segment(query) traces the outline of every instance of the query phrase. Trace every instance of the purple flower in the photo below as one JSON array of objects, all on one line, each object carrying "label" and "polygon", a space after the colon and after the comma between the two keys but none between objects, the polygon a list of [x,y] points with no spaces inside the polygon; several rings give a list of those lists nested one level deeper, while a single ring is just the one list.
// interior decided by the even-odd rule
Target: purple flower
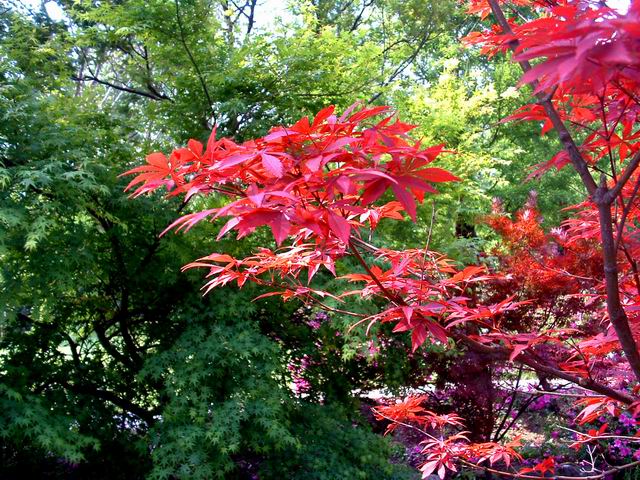
[{"label": "purple flower", "polygon": [[313,318],[308,319],[305,323],[309,326],[314,330],[316,330],[320,328],[323,323],[329,320],[329,315],[325,312],[317,312]]},{"label": "purple flower", "polygon": [[308,355],[304,355],[299,361],[299,363],[291,363],[287,365],[287,369],[291,372],[293,383],[293,388],[296,393],[300,394],[308,392],[311,386],[309,382],[303,376],[305,371],[310,364],[311,363]]},{"label": "purple flower", "polygon": [[635,452],[629,446],[628,441],[621,439],[616,439],[613,443],[613,447],[618,451],[619,455],[623,458],[631,456]]},{"label": "purple flower", "polygon": [[627,415],[621,415],[619,418],[620,423],[624,426],[628,428],[633,427],[637,424],[636,420],[632,417]]},{"label": "purple flower", "polygon": [[314,330],[316,330],[320,328],[321,324],[321,322],[312,319],[306,322],[308,326],[309,326]]},{"label": "purple flower", "polygon": [[309,390],[311,385],[310,384],[307,380],[301,377],[295,377],[294,380],[294,388],[296,393],[301,394],[301,393],[305,393]]},{"label": "purple flower", "polygon": [[537,399],[530,405],[530,409],[534,411],[538,411],[547,408],[550,404],[552,400],[551,396],[547,395],[543,395]]}]

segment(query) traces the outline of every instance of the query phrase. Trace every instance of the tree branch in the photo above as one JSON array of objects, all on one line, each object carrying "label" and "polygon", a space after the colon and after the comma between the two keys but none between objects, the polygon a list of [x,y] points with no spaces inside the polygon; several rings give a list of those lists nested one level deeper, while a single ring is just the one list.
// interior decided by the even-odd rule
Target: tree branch
[{"label": "tree branch", "polygon": [[180,11],[179,0],[174,0],[180,39],[183,46],[196,72],[198,78],[201,85],[209,106],[211,114],[214,119],[214,123],[217,123],[217,117],[214,109],[213,102],[209,93],[206,83],[198,65],[193,56],[191,51],[186,42],[182,20]]},{"label": "tree branch", "polygon": [[629,324],[627,315],[622,306],[619,289],[617,254],[613,231],[613,219],[610,202],[601,199],[606,197],[607,193],[606,183],[603,179],[594,199],[597,205],[600,226],[604,267],[607,312],[629,364],[637,379],[640,380],[640,354]]},{"label": "tree branch", "polygon": [[94,323],[93,328],[100,344],[109,355],[126,367],[132,369],[136,369],[135,363],[128,357],[120,352],[110,341],[106,334],[106,326],[99,322]]},{"label": "tree branch", "polygon": [[638,151],[631,160],[622,174],[617,181],[614,187],[613,187],[608,191],[603,199],[604,202],[613,203],[640,164],[640,151]]},{"label": "tree branch", "polygon": [[[551,101],[551,96],[543,93],[538,93],[536,96],[538,102],[544,109],[554,128],[558,134],[561,142],[571,161],[575,169],[580,176],[589,194],[593,195],[597,189],[597,185],[588,168],[588,165],[582,156],[573,138],[561,118],[555,107]],[[489,0],[489,4],[496,19],[505,34],[513,35],[513,31],[499,5],[497,0]],[[525,73],[532,69],[529,61],[519,61],[520,66]],[[509,42],[509,49],[515,53],[519,43],[516,39]],[[534,81],[530,83],[535,92],[538,83]]]},{"label": "tree branch", "polygon": [[365,0],[363,3],[361,8],[359,12],[353,22],[352,25],[349,30],[350,33],[353,33],[359,26],[365,13],[366,9],[374,4],[374,0]]},{"label": "tree branch", "polygon": [[137,416],[149,425],[154,423],[153,413],[125,398],[120,397],[116,393],[96,387],[95,385],[87,384],[72,384],[64,380],[59,380],[59,384],[64,388],[72,392],[79,394],[86,394],[107,401],[124,410]]},{"label": "tree branch", "polygon": [[383,82],[380,86],[381,90],[370,98],[367,103],[371,104],[377,100],[382,94],[382,89],[391,84],[416,58],[430,37],[432,32],[430,31],[425,31],[420,41],[417,46],[409,57],[402,62],[394,71],[387,80]]},{"label": "tree branch", "polygon": [[[580,377],[561,370],[557,368],[541,363],[530,354],[523,352],[514,359],[514,361],[528,366],[539,372],[543,372],[550,376],[563,379],[587,389],[601,394],[619,401],[625,404],[630,404],[636,402],[637,398],[628,394],[598,383],[591,379]],[[508,360],[511,354],[511,350],[505,347],[493,347],[482,344],[462,333],[456,332],[451,336],[468,347],[480,353],[491,356],[494,360]]]},{"label": "tree branch", "polygon": [[640,186],[640,179],[638,179],[635,185],[631,195],[629,198],[629,203],[625,207],[623,211],[622,216],[619,222],[617,227],[615,249],[617,251],[623,239],[624,226],[626,222],[627,217],[631,211],[635,198],[638,193]]},{"label": "tree branch", "polygon": [[[584,185],[598,207],[601,238],[603,245],[603,253],[606,293],[606,301],[608,314],[635,377],[640,381],[640,353],[631,332],[627,317],[620,300],[617,259],[612,225],[613,221],[611,206],[617,195],[640,162],[640,151],[632,160],[625,171],[616,184],[613,190],[608,190],[604,177],[598,187],[590,171],[575,142],[551,100],[554,92],[550,94],[538,93],[536,96],[552,123],[575,169],[580,176]],[[504,34],[514,34],[497,0],[488,0],[492,11]],[[509,42],[509,49],[516,53],[519,43],[515,38]],[[524,72],[528,72],[531,68],[529,61],[518,61]],[[536,90],[537,82],[532,80],[531,85]]]},{"label": "tree branch", "polygon": [[[512,392],[509,404],[506,410],[500,423],[497,427],[495,431],[493,440],[498,441],[502,438],[500,435],[500,431],[501,431],[511,413],[516,398],[519,391],[518,389],[519,387],[523,372],[522,365],[518,370],[518,376],[516,381],[515,388]],[[507,428],[505,434],[508,430]]]},{"label": "tree branch", "polygon": [[75,81],[80,82],[92,81],[99,84],[121,91],[149,98],[153,100],[161,101],[165,100],[173,103],[173,99],[164,94],[159,94],[155,89],[150,92],[128,87],[123,85],[119,85],[106,81],[102,80],[95,76],[91,75],[74,76],[70,77]]}]

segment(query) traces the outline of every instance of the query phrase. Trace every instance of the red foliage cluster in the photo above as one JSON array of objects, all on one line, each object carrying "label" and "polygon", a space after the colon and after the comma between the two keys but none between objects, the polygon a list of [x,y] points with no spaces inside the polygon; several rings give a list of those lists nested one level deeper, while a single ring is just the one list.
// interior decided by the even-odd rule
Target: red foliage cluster
[{"label": "red foliage cluster", "polygon": [[494,213],[484,220],[501,236],[500,246],[492,252],[499,262],[499,270],[509,274],[492,284],[492,298],[496,300],[515,294],[520,300],[529,300],[528,304],[517,311],[503,316],[503,327],[519,330],[533,329],[538,332],[543,324],[549,329],[584,326],[586,322],[578,322],[575,316],[586,308],[601,307],[603,299],[598,287],[602,284],[603,270],[599,241],[595,238],[584,238],[574,235],[570,221],[546,233],[541,224],[541,219],[535,204],[536,195],[534,191],[526,207],[515,213],[514,219],[500,210],[499,202],[494,203]]},{"label": "red foliage cluster", "polygon": [[[192,139],[186,148],[175,150],[168,159],[161,152],[147,156],[148,165],[136,168],[126,173],[138,175],[127,188],[139,185],[133,195],[139,195],[164,186],[174,195],[184,195],[187,200],[194,194],[216,191],[235,200],[224,207],[204,211],[182,217],[171,226],[186,229],[208,217],[231,216],[220,232],[220,236],[231,230],[238,231],[238,239],[251,233],[259,226],[268,225],[279,245],[290,235],[298,245],[310,238],[331,252],[344,250],[353,229],[368,223],[373,229],[383,217],[402,218],[398,211],[405,210],[415,221],[417,200],[422,202],[425,192],[436,192],[431,183],[458,180],[446,170],[428,166],[442,152],[442,146],[423,149],[419,142],[411,142],[407,134],[414,126],[405,124],[390,116],[369,125],[364,124],[368,119],[389,111],[388,106],[356,110],[355,105],[338,118],[334,113],[334,107],[329,107],[318,113],[312,121],[305,117],[290,127],[275,128],[265,137],[239,144],[225,138],[216,141],[214,131],[204,152],[202,144]],[[399,201],[373,207],[374,203],[390,188]]]},{"label": "red foliage cluster", "polygon": [[[239,144],[227,139],[216,140],[213,133],[205,152],[200,142],[191,140],[186,148],[177,149],[168,158],[159,152],[147,156],[147,164],[126,173],[137,175],[127,188],[135,187],[134,196],[165,187],[171,195],[184,195],[187,200],[195,194],[220,193],[233,200],[223,207],[205,210],[183,216],[169,227],[187,231],[200,221],[226,216],[232,217],[220,230],[219,237],[234,229],[242,237],[262,226],[270,227],[278,245],[289,238],[289,244],[276,250],[262,248],[249,258],[237,259],[225,254],[213,253],[186,266],[207,268],[209,272],[205,291],[234,282],[240,287],[249,281],[276,289],[261,296],[280,295],[286,300],[295,297],[327,307],[321,300],[328,297],[340,300],[329,292],[311,288],[309,283],[322,265],[335,276],[335,261],[350,252],[362,260],[359,249],[372,249],[365,241],[383,218],[402,220],[402,210],[415,220],[417,202],[422,202],[425,192],[436,192],[431,184],[457,180],[455,176],[430,164],[443,151],[443,146],[423,148],[406,135],[413,127],[388,116],[377,122],[370,122],[371,118],[389,111],[386,106],[359,110],[354,106],[338,118],[331,106],[317,114],[311,123],[306,117],[292,126],[275,128],[263,138]],[[388,271],[363,263],[365,273],[344,275],[351,282],[365,282],[364,287],[340,295],[377,296],[394,299],[389,308],[365,320],[369,323],[396,321],[395,332],[411,331],[414,350],[431,337],[443,342],[449,337],[445,327],[472,320],[489,319],[516,306],[510,302],[471,308],[462,294],[469,284],[487,279],[483,267],[472,267],[458,272],[447,258],[426,250],[395,251],[375,248],[375,256],[389,265]],[[375,204],[388,189],[397,200]]]},{"label": "red foliage cluster", "polygon": [[417,429],[425,436],[425,440],[421,442],[422,450],[426,460],[420,469],[424,478],[435,472],[443,479],[447,470],[457,471],[455,461],[462,459],[477,465],[486,462],[490,465],[502,463],[509,467],[513,459],[520,460],[521,456],[515,450],[520,444],[518,438],[503,445],[495,442],[487,442],[470,444],[463,432],[446,436],[442,435],[446,429],[463,427],[462,419],[454,414],[439,415],[421,406],[427,400],[421,396],[411,396],[402,401],[389,405],[377,407],[374,412],[377,419],[391,422],[387,427],[385,434],[392,432],[400,425]]},{"label": "red foliage cluster", "polygon": [[[637,92],[640,87],[640,2],[632,1],[628,12],[622,14],[597,2],[569,0],[505,2],[511,4],[527,4],[540,13],[539,17],[521,23],[515,18],[505,20],[509,25],[509,32],[496,23],[483,32],[475,32],[465,38],[466,44],[482,46],[482,51],[490,55],[508,51],[513,45],[514,59],[524,65],[525,72],[520,84],[532,84],[535,92],[549,97],[556,108],[558,118],[586,134],[579,151],[590,165],[617,152],[620,162],[640,150],[640,133],[634,128],[640,111]],[[505,120],[525,120],[543,122],[542,134],[556,127],[546,107],[538,102],[524,106]],[[539,165],[532,175],[538,176],[553,167],[560,169],[571,163],[568,152],[563,149],[549,161]],[[488,14],[490,1],[472,1],[473,10]],[[533,66],[529,64],[529,60],[543,60]]]}]

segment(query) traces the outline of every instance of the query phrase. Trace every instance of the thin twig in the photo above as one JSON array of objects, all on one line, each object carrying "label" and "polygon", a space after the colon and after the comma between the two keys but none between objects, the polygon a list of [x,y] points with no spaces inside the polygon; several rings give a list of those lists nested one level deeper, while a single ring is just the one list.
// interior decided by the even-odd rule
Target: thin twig
[{"label": "thin twig", "polygon": [[186,40],[180,11],[179,0],[174,0],[176,12],[176,17],[178,25],[180,38],[182,44],[195,70],[202,87],[215,123],[217,123],[217,117],[214,109],[213,102],[209,93],[206,83],[198,65],[194,58],[190,49],[187,44]]},{"label": "thin twig", "polygon": [[597,480],[604,479],[606,476],[611,475],[620,471],[640,465],[640,461],[638,461],[612,468],[608,470],[596,475],[576,477],[572,476],[555,475],[547,477],[513,473],[503,471],[487,467],[478,465],[460,458],[460,462],[470,467],[482,470],[499,475],[506,476],[511,478],[526,479],[535,479],[546,478],[552,480]]}]

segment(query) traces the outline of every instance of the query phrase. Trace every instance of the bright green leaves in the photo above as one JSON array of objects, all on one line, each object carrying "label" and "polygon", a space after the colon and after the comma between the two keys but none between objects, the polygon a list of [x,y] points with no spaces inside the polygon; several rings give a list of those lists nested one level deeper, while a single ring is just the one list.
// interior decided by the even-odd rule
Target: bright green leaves
[{"label": "bright green leaves", "polygon": [[153,454],[156,463],[150,478],[168,478],[170,474],[196,479],[222,478],[224,474],[236,468],[232,455],[248,455],[293,447],[297,443],[288,428],[287,411],[288,387],[282,382],[284,365],[280,364],[278,347],[259,333],[253,324],[243,322],[233,326],[221,324],[210,327],[191,327],[179,338],[173,348],[149,360],[140,375],[163,383],[162,395],[166,395],[168,402],[163,411],[163,420],[150,433],[152,439],[158,434],[158,442]]}]

